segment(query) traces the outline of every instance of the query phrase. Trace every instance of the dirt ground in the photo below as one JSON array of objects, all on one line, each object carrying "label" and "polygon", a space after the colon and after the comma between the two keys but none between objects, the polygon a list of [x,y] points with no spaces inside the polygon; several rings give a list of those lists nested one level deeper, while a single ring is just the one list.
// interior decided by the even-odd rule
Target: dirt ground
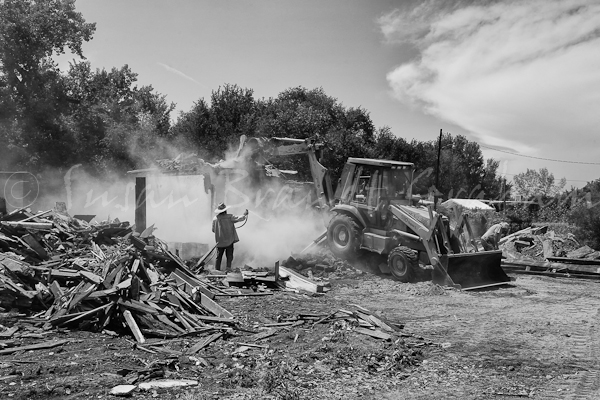
[{"label": "dirt ground", "polygon": [[593,399],[600,398],[599,331],[600,287],[596,282],[519,275],[512,285],[494,290],[467,292],[441,288],[430,283],[402,284],[383,276],[358,274],[331,282],[331,291],[321,296],[276,291],[272,296],[219,298],[218,302],[237,316],[241,327],[253,332],[259,327],[301,314],[324,315],[359,305],[388,320],[402,323],[405,327],[388,343],[356,333],[344,320],[277,328],[274,335],[256,343],[263,347],[242,347],[239,343],[249,342],[249,332],[217,340],[191,358],[184,351],[201,339],[190,336],[168,340],[150,339],[149,343],[164,345],[168,351],[152,354],[137,348],[132,337],[81,331],[43,331],[9,313],[1,314],[0,324],[7,327],[17,324],[20,329],[12,338],[0,341],[23,345],[54,339],[71,339],[70,343],[56,348],[0,355],[0,389],[3,399],[99,399],[115,398],[108,393],[116,385],[162,378],[198,380],[197,387],[134,391],[130,398],[183,399],[466,399]]}]

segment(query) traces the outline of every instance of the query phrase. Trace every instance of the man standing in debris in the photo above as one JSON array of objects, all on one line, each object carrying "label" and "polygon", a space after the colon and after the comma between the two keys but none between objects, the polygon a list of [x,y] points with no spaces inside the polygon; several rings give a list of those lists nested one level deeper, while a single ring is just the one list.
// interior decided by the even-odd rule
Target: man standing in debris
[{"label": "man standing in debris", "polygon": [[217,214],[212,221],[212,230],[215,234],[216,245],[217,247],[216,270],[220,270],[221,263],[224,252],[227,260],[226,269],[227,271],[231,270],[232,261],[233,259],[234,243],[238,242],[239,240],[234,223],[246,220],[248,214],[248,210],[241,216],[237,216],[227,213],[228,208],[224,203],[220,203],[215,212]]},{"label": "man standing in debris", "polygon": [[481,243],[485,251],[498,250],[499,242],[503,234],[507,233],[510,225],[506,222],[501,222],[493,225],[482,235],[481,239]]}]

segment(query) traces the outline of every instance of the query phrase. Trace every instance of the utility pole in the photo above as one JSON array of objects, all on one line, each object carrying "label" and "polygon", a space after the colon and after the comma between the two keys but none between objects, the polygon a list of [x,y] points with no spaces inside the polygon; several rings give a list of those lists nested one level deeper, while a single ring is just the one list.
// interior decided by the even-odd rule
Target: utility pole
[{"label": "utility pole", "polygon": [[435,189],[434,196],[434,207],[438,206],[437,205],[437,201],[438,197],[437,194],[439,190],[439,186],[440,164],[441,148],[442,136],[442,129],[440,129],[438,144],[437,162],[436,169]]}]

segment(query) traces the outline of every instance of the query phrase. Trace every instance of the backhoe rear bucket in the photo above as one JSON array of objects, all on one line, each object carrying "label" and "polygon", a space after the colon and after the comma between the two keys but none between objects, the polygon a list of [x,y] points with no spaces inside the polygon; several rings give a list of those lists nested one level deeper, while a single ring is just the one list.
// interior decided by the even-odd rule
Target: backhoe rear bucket
[{"label": "backhoe rear bucket", "polygon": [[483,252],[452,254],[448,256],[448,263],[447,272],[449,276],[455,284],[459,284],[463,290],[465,290],[502,285],[511,281],[504,271],[501,266],[502,255],[502,251],[481,251]]}]

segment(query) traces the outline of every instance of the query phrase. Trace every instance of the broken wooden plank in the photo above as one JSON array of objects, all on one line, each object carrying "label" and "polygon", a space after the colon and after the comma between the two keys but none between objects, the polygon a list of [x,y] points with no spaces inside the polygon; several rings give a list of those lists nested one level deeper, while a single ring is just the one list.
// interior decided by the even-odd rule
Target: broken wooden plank
[{"label": "broken wooden plank", "polygon": [[57,347],[71,342],[71,340],[66,339],[64,340],[55,340],[38,343],[30,345],[9,348],[0,350],[0,355],[11,354],[20,351],[24,351],[45,349]]},{"label": "broken wooden plank", "polygon": [[101,277],[91,272],[83,270],[80,270],[79,273],[82,277],[95,284],[99,285],[103,283],[105,280]]},{"label": "broken wooden plank", "polygon": [[227,318],[233,318],[233,315],[227,310],[222,307],[214,301],[207,296],[200,292],[200,302],[202,306],[218,317]]},{"label": "broken wooden plank", "polygon": [[145,313],[152,314],[156,315],[160,313],[157,309],[151,306],[139,301],[133,300],[127,300],[119,299],[118,304],[128,309],[141,313]]},{"label": "broken wooden plank", "polygon": [[48,230],[52,229],[53,225],[53,223],[45,223],[29,222],[7,221],[2,221],[1,224],[9,226],[18,228],[22,228],[38,230]]},{"label": "broken wooden plank", "polygon": [[133,334],[135,338],[138,343],[143,344],[145,341],[145,339],[135,320],[133,316],[129,310],[123,310],[122,312],[126,322],[128,326]]},{"label": "broken wooden plank", "polygon": [[12,335],[20,328],[17,326],[13,326],[2,332],[0,332],[0,338],[4,339],[12,337]]},{"label": "broken wooden plank", "polygon": [[391,340],[391,335],[388,334],[384,332],[377,330],[372,330],[359,327],[355,327],[354,331],[371,337],[387,341]]},{"label": "broken wooden plank", "polygon": [[48,254],[46,250],[33,235],[29,234],[24,235],[20,237],[27,245],[31,247],[36,254],[43,260],[47,260],[49,258]]},{"label": "broken wooden plank", "polygon": [[216,333],[211,335],[204,340],[191,347],[186,353],[189,354],[194,354],[208,345],[213,342],[219,339],[223,334],[224,333]]},{"label": "broken wooden plank", "polygon": [[287,283],[286,282],[286,287],[297,289],[301,289],[313,293],[323,293],[323,287],[324,286],[312,281],[293,270],[280,266],[279,269],[279,273],[280,277],[289,279]]},{"label": "broken wooden plank", "polygon": [[96,284],[88,283],[82,287],[78,290],[74,292],[73,296],[67,307],[67,312],[72,310],[75,307],[83,300],[89,296],[92,292],[96,290],[97,286]]},{"label": "broken wooden plank", "polygon": [[165,315],[160,314],[155,316],[156,319],[169,327],[173,329],[177,332],[184,333],[186,333],[186,330],[182,328],[173,322]]},{"label": "broken wooden plank", "polygon": [[95,314],[99,312],[107,309],[112,306],[112,302],[93,309],[88,311],[71,314],[64,315],[60,317],[50,320],[49,322],[54,325],[66,325],[73,322],[77,321]]},{"label": "broken wooden plank", "polygon": [[52,209],[50,210],[44,211],[26,218],[16,222],[27,222],[40,217],[53,211]]}]

